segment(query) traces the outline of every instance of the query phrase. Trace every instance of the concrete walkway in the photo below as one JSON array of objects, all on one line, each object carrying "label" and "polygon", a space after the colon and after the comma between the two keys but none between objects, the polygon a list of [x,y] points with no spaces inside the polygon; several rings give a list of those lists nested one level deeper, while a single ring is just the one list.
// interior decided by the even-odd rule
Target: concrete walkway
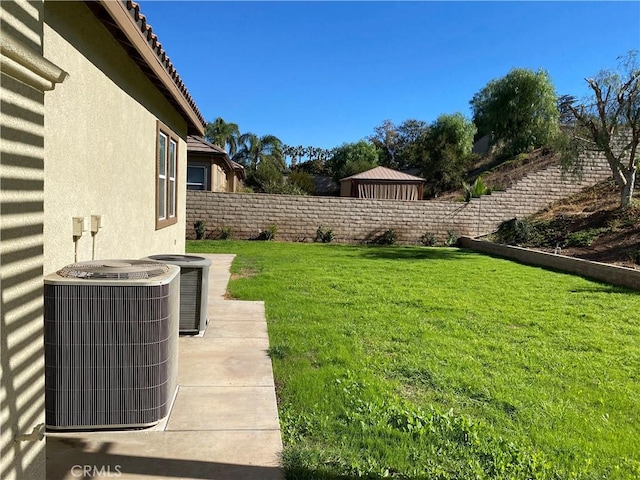
[{"label": "concrete walkway", "polygon": [[208,327],[204,335],[199,337],[180,337],[178,393],[168,420],[149,430],[47,433],[47,480],[88,478],[150,479],[279,480],[283,477],[279,467],[282,448],[271,361],[266,353],[269,345],[263,302],[251,302],[223,300],[234,255],[202,255],[212,260],[209,281]]}]

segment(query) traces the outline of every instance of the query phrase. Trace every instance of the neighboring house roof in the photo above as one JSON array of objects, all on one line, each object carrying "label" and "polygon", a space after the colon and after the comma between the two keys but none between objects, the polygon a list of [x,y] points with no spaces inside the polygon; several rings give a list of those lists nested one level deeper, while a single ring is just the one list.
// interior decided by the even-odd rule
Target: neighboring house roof
[{"label": "neighboring house roof", "polygon": [[189,135],[187,139],[187,147],[189,152],[198,152],[210,154],[214,153],[219,155],[223,155],[228,157],[228,153],[222,148],[208,141],[200,136],[193,135]]},{"label": "neighboring house roof", "polygon": [[237,176],[243,181],[246,177],[245,167],[237,163],[238,162],[231,161],[232,164]]},{"label": "neighboring house roof", "polygon": [[203,134],[206,121],[194,101],[175,68],[152,29],[151,25],[147,24],[146,17],[140,13],[140,7],[135,2],[122,0],[102,0],[85,2],[110,33],[122,46],[133,60],[175,108],[180,112],[187,123],[189,134]]},{"label": "neighboring house roof", "polygon": [[222,161],[225,165],[227,170],[236,170],[236,163],[231,161],[226,151],[222,148],[214,144],[209,142],[202,137],[193,135],[189,135],[187,138],[187,152],[193,154],[200,154],[210,156],[214,156]]},{"label": "neighboring house roof", "polygon": [[407,174],[384,167],[375,167],[373,169],[341,179],[341,182],[347,180],[369,180],[395,182],[411,182],[413,183],[426,181],[423,178]]}]

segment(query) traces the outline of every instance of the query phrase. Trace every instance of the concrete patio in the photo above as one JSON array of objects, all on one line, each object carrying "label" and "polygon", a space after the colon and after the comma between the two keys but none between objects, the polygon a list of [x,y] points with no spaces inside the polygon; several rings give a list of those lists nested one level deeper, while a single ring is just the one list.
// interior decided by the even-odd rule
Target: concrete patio
[{"label": "concrete patio", "polygon": [[178,393],[168,420],[148,430],[47,433],[47,479],[52,480],[87,478],[151,479],[281,480],[280,457],[282,447],[271,362],[266,352],[269,345],[263,302],[252,302],[224,300],[233,255],[201,255],[213,260],[209,278],[208,328],[203,336],[184,336],[180,338]]}]

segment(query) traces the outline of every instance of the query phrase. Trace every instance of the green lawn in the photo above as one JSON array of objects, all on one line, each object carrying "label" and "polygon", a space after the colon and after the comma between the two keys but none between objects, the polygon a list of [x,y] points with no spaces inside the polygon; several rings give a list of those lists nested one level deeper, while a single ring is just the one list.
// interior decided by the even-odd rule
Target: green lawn
[{"label": "green lawn", "polygon": [[284,462],[288,479],[408,478],[421,479],[543,478],[618,479],[640,478],[640,293],[576,277],[449,248],[351,246],[265,242],[188,242],[189,252],[237,253],[229,290],[234,298],[265,301],[285,451]]}]

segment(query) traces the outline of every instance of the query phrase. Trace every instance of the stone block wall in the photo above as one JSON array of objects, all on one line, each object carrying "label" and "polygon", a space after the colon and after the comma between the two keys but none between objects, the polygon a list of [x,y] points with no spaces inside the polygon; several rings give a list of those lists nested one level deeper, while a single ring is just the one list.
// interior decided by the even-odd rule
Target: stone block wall
[{"label": "stone block wall", "polygon": [[614,285],[622,286],[640,291],[640,270],[633,269],[615,265],[606,264],[575,258],[518,247],[477,240],[466,237],[462,237],[459,242],[462,247],[487,254],[512,259],[524,264],[544,267],[566,272],[601,281]]},{"label": "stone block wall", "polygon": [[438,242],[444,242],[450,235],[474,237],[494,232],[501,222],[515,217],[523,218],[536,212],[553,202],[574,194],[610,176],[609,167],[601,156],[593,154],[587,159],[581,179],[563,175],[559,166],[550,167],[527,176],[507,191],[494,193],[465,203],[439,200],[405,201],[325,197],[187,191],[186,239],[195,239],[194,223],[199,220],[206,222],[207,238],[215,238],[221,227],[231,228],[234,239],[251,239],[274,224],[277,228],[276,239],[286,241],[313,241],[319,226],[333,229],[336,243],[362,243],[371,241],[388,229],[394,229],[399,244],[418,244],[422,235],[428,232],[433,234]]}]

